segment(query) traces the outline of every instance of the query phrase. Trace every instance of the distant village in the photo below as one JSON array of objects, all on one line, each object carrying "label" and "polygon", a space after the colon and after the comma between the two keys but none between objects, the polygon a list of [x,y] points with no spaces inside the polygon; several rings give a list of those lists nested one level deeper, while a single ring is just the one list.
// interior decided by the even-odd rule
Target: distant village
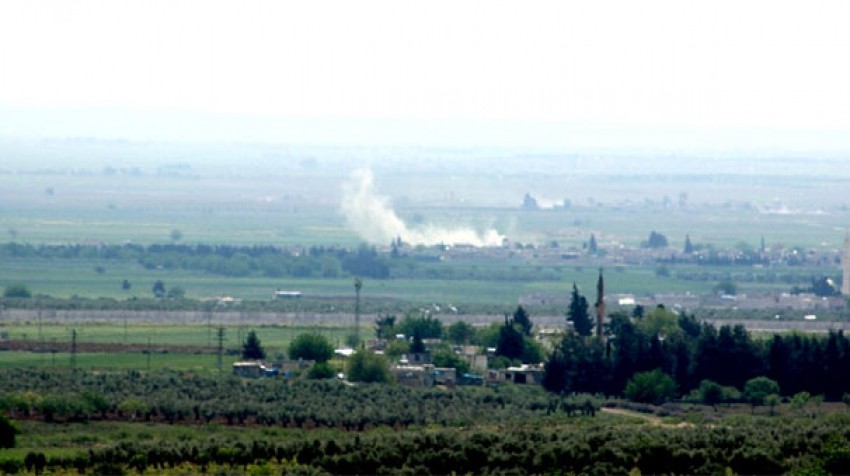
[{"label": "distant village", "polygon": [[[540,384],[543,374],[543,364],[525,364],[499,369],[488,369],[488,359],[494,356],[496,348],[483,349],[473,345],[451,346],[452,351],[468,365],[470,371],[459,375],[456,368],[437,367],[432,363],[431,354],[428,350],[418,353],[405,353],[389,367],[396,384],[414,387],[431,387],[440,385],[450,388],[460,385]],[[295,378],[307,372],[315,362],[302,360],[267,362],[259,361],[242,361],[234,363],[232,369],[234,375],[245,378],[277,377]],[[370,339],[365,344],[366,350],[382,355],[390,339]],[[335,349],[336,357],[343,360],[349,358],[355,351],[350,348]],[[440,339],[424,339],[427,350],[442,343]],[[558,334],[539,335],[537,339],[554,339]],[[404,335],[397,335],[394,339],[407,341]],[[337,376],[342,379],[344,374]]]}]

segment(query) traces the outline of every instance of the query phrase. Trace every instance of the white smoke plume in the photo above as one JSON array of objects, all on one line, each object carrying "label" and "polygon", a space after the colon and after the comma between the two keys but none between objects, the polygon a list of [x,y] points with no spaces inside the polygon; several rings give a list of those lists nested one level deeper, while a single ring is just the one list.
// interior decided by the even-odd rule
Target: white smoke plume
[{"label": "white smoke plume", "polygon": [[451,229],[430,225],[424,225],[411,228],[398,216],[389,204],[387,198],[376,194],[371,170],[360,170],[353,171],[351,183],[345,184],[341,208],[349,227],[370,243],[387,244],[399,237],[403,242],[414,245],[470,245],[478,247],[502,245],[504,237],[492,228],[480,233],[471,228],[457,228]]}]

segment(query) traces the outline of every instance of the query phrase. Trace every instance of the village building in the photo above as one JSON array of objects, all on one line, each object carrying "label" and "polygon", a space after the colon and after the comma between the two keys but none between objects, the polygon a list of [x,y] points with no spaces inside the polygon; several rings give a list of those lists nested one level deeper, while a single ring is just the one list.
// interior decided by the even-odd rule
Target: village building
[{"label": "village building", "polygon": [[487,383],[491,385],[508,384],[519,384],[538,385],[542,383],[543,376],[544,372],[542,364],[538,365],[532,365],[524,364],[518,367],[509,367],[506,369],[494,369],[488,370],[487,377]]}]

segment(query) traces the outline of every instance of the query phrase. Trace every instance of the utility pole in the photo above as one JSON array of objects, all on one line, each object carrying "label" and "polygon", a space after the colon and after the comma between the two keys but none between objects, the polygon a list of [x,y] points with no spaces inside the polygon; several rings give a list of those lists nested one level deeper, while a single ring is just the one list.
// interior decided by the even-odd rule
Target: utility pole
[{"label": "utility pole", "polygon": [[39,345],[43,347],[43,338],[42,317],[42,311],[40,308],[37,313],[38,323],[38,333]]},{"label": "utility pole", "polygon": [[76,368],[77,360],[77,333],[76,329],[72,329],[71,353],[70,358],[70,366],[72,369]]},{"label": "utility pole", "polygon": [[359,344],[360,338],[360,293],[363,285],[362,281],[359,277],[354,279],[354,286],[356,295],[355,302],[355,335]]},{"label": "utility pole", "polygon": [[844,248],[842,258],[842,287],[841,292],[846,300],[850,295],[850,232],[846,232],[844,242]]},{"label": "utility pole", "polygon": [[223,347],[224,340],[225,330],[223,326],[219,326],[217,332],[218,341],[217,354],[217,366],[220,374],[223,370],[222,357],[224,346]]},{"label": "utility pole", "polygon": [[212,346],[212,327],[211,323],[212,319],[212,312],[208,310],[205,314],[206,314],[206,317],[208,326],[208,346]]},{"label": "utility pole", "polygon": [[147,371],[150,372],[151,358],[151,339],[149,335],[148,340],[148,345],[146,350],[147,366]]}]

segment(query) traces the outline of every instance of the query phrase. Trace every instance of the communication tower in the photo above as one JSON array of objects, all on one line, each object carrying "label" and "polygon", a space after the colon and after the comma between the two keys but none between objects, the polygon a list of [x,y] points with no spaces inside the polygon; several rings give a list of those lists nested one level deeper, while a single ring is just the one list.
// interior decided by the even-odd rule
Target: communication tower
[{"label": "communication tower", "polygon": [[841,275],[841,294],[845,297],[850,296],[850,232],[844,235],[844,255],[841,260],[841,270],[843,271]]}]

